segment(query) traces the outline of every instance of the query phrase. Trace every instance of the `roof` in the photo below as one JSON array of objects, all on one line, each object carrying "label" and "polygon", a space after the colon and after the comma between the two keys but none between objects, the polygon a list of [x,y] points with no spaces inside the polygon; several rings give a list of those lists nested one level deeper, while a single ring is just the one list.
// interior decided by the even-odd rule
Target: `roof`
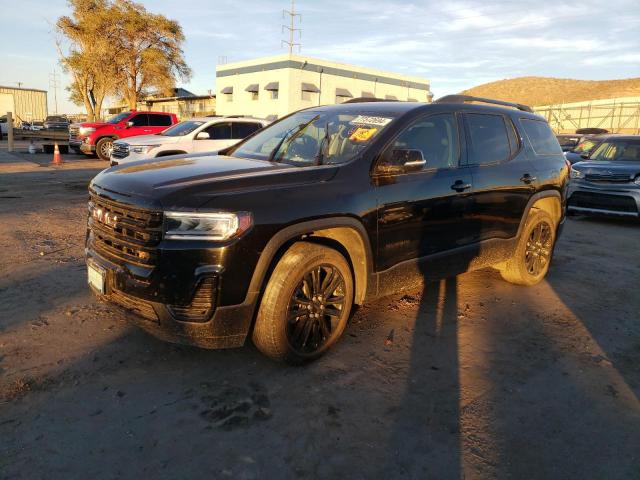
[{"label": "roof", "polygon": [[21,91],[32,91],[34,92],[49,93],[45,90],[36,89],[30,88],[21,88],[9,86],[6,86],[0,85],[0,89],[16,90]]}]

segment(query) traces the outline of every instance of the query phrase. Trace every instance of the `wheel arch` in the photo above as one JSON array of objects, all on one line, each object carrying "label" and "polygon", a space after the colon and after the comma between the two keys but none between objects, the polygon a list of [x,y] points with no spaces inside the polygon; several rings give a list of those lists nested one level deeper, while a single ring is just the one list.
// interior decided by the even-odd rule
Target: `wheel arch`
[{"label": "wheel arch", "polygon": [[363,304],[368,291],[374,286],[372,279],[372,258],[370,241],[366,230],[360,221],[351,217],[334,217],[302,222],[287,227],[281,230],[269,240],[259,259],[250,284],[249,293],[260,297],[268,281],[275,266],[290,246],[299,241],[313,242],[334,248],[344,255],[352,270],[354,278],[354,304]]},{"label": "wheel arch", "polygon": [[518,239],[519,238],[523,230],[531,209],[538,209],[546,211],[559,223],[562,219],[562,198],[560,192],[556,190],[545,190],[532,195],[528,202],[521,219],[517,234]]}]

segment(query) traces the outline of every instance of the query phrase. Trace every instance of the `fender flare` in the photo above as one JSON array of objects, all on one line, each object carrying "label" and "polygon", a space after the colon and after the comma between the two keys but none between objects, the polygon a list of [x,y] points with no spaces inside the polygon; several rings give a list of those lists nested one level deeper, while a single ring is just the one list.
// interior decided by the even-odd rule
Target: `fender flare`
[{"label": "fender flare", "polygon": [[[354,276],[356,303],[362,303],[369,290],[376,287],[375,281],[373,277],[373,262],[372,251],[369,236],[363,224],[357,219],[350,217],[332,217],[301,222],[291,225],[279,231],[269,240],[261,253],[250,282],[247,297],[256,297],[260,295],[272,268],[277,255],[288,242],[297,239],[303,240],[305,236],[312,237],[315,232],[339,228],[345,228],[357,234],[362,244],[365,258],[361,259],[353,258],[347,245],[342,245],[349,255],[347,259],[354,270]],[[317,237],[322,238],[322,234]]]},{"label": "fender flare", "polygon": [[538,192],[531,196],[525,208],[522,216],[520,222],[516,236],[516,238],[520,238],[521,233],[524,226],[528,217],[530,211],[534,204],[538,201],[545,198],[555,198],[558,200],[560,208],[560,216],[558,219],[559,224],[562,220],[562,197],[559,191],[553,189],[549,189]]}]

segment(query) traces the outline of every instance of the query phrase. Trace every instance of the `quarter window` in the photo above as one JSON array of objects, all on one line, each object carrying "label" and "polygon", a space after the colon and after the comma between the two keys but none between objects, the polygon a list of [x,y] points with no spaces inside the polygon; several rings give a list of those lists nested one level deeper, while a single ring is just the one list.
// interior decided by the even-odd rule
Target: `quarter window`
[{"label": "quarter window", "polygon": [[557,139],[553,133],[547,122],[540,120],[520,119],[520,123],[522,126],[526,135],[529,140],[534,151],[538,155],[555,155],[562,154],[562,150]]},{"label": "quarter window", "polygon": [[505,161],[509,158],[511,154],[509,138],[504,120],[501,115],[479,114],[465,114],[466,125],[468,133],[469,147],[468,158],[469,164],[482,165]]},{"label": "quarter window", "polygon": [[459,147],[457,123],[454,114],[437,114],[418,120],[401,133],[384,156],[387,160],[393,157],[393,150],[419,150],[426,161],[424,169],[441,169],[458,167]]}]

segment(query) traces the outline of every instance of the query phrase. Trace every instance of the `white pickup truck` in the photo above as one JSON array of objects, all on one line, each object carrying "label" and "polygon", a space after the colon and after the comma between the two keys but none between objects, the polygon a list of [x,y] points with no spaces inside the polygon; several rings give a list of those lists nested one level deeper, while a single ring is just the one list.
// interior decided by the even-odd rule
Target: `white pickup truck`
[{"label": "white pickup truck", "polygon": [[204,117],[200,118],[194,118],[180,122],[158,134],[129,137],[125,139],[114,142],[110,158],[112,166],[139,160],[181,154],[208,152],[214,152],[229,147],[270,123],[266,120],[247,117]]}]

